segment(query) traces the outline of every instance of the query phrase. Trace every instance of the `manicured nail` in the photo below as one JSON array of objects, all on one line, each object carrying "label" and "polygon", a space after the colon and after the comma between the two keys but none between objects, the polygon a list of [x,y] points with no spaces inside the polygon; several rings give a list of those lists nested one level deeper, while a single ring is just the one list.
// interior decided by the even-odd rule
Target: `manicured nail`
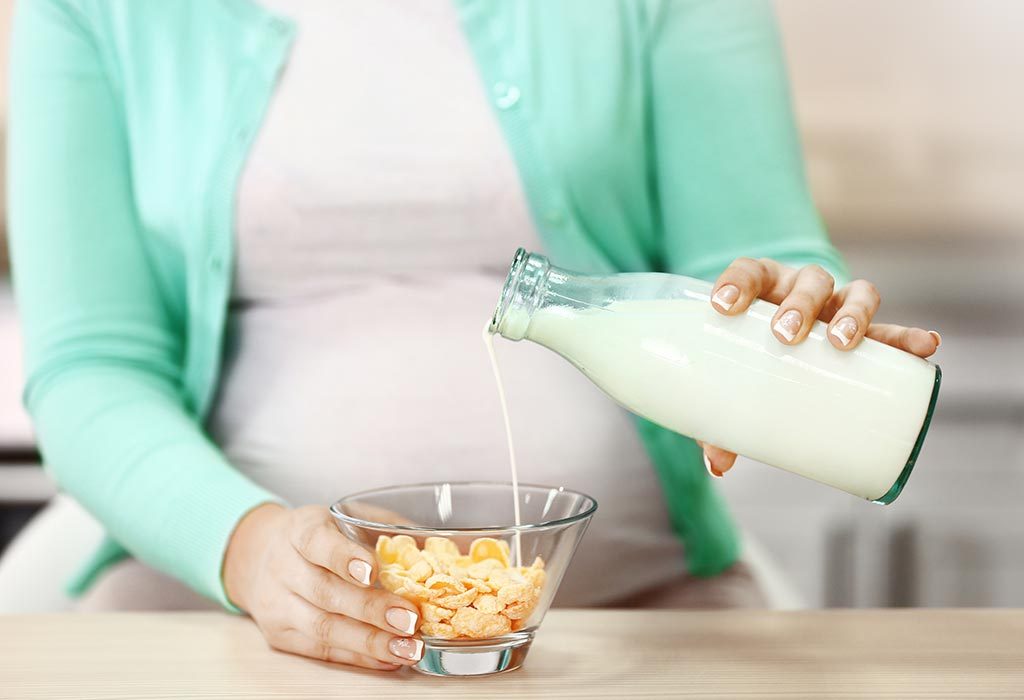
[{"label": "manicured nail", "polygon": [[389,641],[389,648],[392,654],[398,657],[415,661],[419,660],[422,656],[423,644],[422,640],[411,638],[396,638]]},{"label": "manicured nail", "polygon": [[348,570],[353,579],[365,585],[369,585],[372,569],[370,565],[364,561],[357,559],[352,559],[348,566]]},{"label": "manicured nail", "polygon": [[740,294],[739,289],[735,286],[730,284],[722,286],[715,294],[710,301],[724,311],[728,311],[738,299]]},{"label": "manicured nail", "polygon": [[706,453],[702,453],[704,462],[706,469],[710,475],[714,478],[722,478],[722,474],[718,472],[713,468],[711,463]]},{"label": "manicured nail", "polygon": [[939,333],[935,331],[928,331],[929,334],[933,336],[936,342],[936,347],[940,347],[942,341],[941,337]]},{"label": "manicured nail", "polygon": [[416,614],[403,608],[388,608],[385,614],[387,622],[395,629],[405,634],[410,635],[415,632],[418,618]]},{"label": "manicured nail", "polygon": [[802,323],[802,314],[798,311],[793,309],[784,313],[773,326],[773,329],[788,342],[792,342],[799,331]]},{"label": "manicured nail", "polygon": [[829,334],[837,338],[844,347],[848,345],[856,335],[858,328],[857,321],[851,317],[844,317],[833,325],[829,330]]}]

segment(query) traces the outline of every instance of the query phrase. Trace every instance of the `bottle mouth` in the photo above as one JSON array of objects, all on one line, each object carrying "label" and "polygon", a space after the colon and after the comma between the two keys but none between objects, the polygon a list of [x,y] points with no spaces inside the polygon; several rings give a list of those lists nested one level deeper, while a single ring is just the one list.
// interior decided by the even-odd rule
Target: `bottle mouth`
[{"label": "bottle mouth", "polygon": [[533,314],[542,303],[547,287],[548,278],[552,267],[546,257],[519,248],[516,252],[494,314],[487,329],[490,334],[499,334],[506,339],[517,341],[522,339],[526,336]]},{"label": "bottle mouth", "polygon": [[519,247],[516,251],[500,295],[492,318],[487,330],[492,335],[498,333],[501,321],[511,304],[515,295],[515,291],[522,274],[522,271],[529,254],[525,248]]}]

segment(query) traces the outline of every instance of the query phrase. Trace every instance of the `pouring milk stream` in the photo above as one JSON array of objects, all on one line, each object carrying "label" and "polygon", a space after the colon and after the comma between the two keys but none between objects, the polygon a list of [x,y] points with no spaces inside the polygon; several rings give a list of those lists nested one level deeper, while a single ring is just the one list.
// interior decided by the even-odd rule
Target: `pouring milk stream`
[{"label": "pouring milk stream", "polygon": [[631,273],[595,277],[575,274],[551,265],[545,257],[518,249],[485,337],[501,398],[509,444],[517,526],[519,522],[516,465],[503,390],[494,357],[491,334],[517,341],[526,338],[563,356],[623,407],[671,430],[882,504],[891,503],[901,492],[917,459],[935,406],[941,378],[940,367],[898,349],[867,339],[851,352],[838,352],[826,339],[827,325],[817,321],[807,339],[797,346],[784,346],[771,335],[769,323],[778,306],[756,300],[745,314],[730,317],[716,313],[709,304],[711,284],[687,277],[660,273]]},{"label": "pouring milk stream", "polygon": [[[484,327],[482,336],[484,344],[487,350],[493,374],[496,382],[506,434],[511,470],[514,517],[516,528],[521,526],[517,465],[504,386],[500,373],[493,345],[493,334],[490,330],[491,323],[489,321]],[[514,566],[522,566],[521,537],[518,528],[514,535]]]}]

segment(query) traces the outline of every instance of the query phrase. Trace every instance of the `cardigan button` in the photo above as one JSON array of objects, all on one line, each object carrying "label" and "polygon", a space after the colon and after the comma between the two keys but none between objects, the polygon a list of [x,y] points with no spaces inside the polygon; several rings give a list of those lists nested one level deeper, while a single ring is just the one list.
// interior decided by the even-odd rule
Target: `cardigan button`
[{"label": "cardigan button", "polygon": [[208,265],[210,270],[215,273],[219,273],[223,271],[224,267],[224,257],[218,254],[212,254],[208,259]]},{"label": "cardigan button", "polygon": [[565,221],[565,214],[560,210],[553,209],[546,212],[543,217],[545,222],[551,225],[562,225]]},{"label": "cardigan button", "polygon": [[517,86],[504,82],[496,82],[493,87],[493,92],[496,106],[502,110],[506,110],[515,106],[518,102],[521,96],[521,91]]}]

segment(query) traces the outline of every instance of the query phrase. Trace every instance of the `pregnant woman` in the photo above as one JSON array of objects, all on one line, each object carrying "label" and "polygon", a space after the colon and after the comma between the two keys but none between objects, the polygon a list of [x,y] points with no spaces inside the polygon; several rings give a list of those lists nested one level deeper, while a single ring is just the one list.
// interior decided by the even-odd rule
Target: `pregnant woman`
[{"label": "pregnant woman", "polygon": [[[343,0],[120,2],[33,0],[18,4],[13,51],[10,188],[15,281],[27,346],[26,398],[50,474],[101,523],[107,535],[90,551],[78,552],[73,587],[86,607],[178,606],[185,586],[230,610],[245,610],[276,649],[383,670],[416,661],[415,606],[371,586],[377,574],[372,555],[338,534],[323,506],[343,494],[384,485],[442,479],[507,479],[499,406],[479,335],[516,246],[545,250],[557,264],[588,272],[662,270],[715,280],[717,309],[735,315],[758,296],[783,305],[774,330],[780,343],[800,343],[817,317],[830,321],[835,352],[850,351],[866,334],[927,357],[939,340],[925,331],[870,325],[879,297],[867,282],[849,283],[807,195],[773,19],[762,2]],[[560,590],[559,604],[681,604],[699,577],[737,577],[738,538],[709,477],[727,471],[735,456],[630,419],[560,359],[523,344],[502,357],[524,480],[575,486],[595,495],[602,508]],[[749,604],[749,596],[717,597],[716,604]],[[38,541],[36,559],[56,550]]]}]

